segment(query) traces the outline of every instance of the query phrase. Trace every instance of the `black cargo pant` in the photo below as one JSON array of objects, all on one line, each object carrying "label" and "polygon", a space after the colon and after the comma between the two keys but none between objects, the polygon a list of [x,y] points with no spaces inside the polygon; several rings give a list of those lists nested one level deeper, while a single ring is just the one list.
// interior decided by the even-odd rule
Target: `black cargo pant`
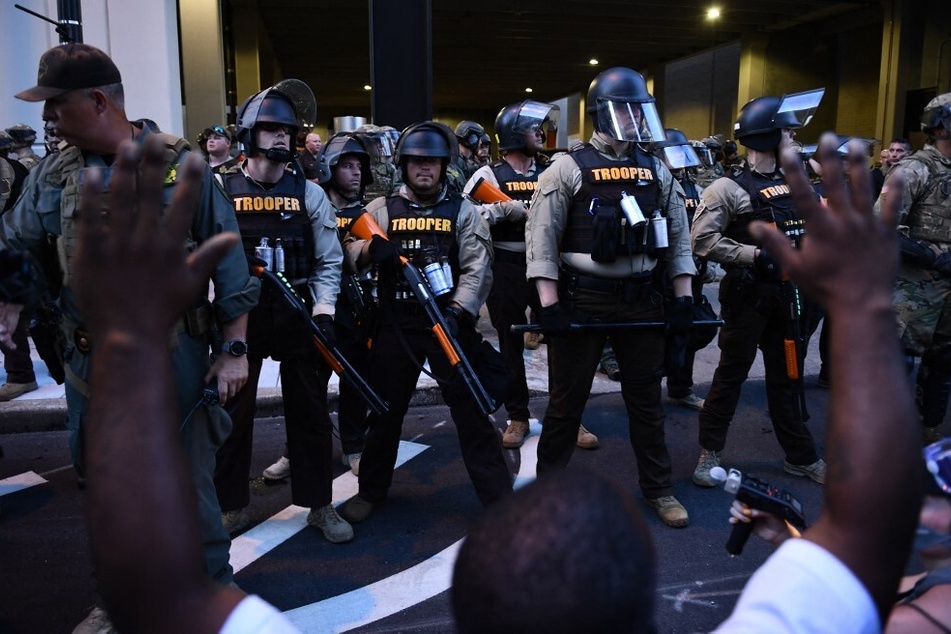
[{"label": "black cargo pant", "polygon": [[[661,400],[661,384],[665,347],[663,329],[653,330],[612,330],[610,335],[621,374],[621,391],[627,413],[630,440],[637,462],[640,487],[647,498],[655,498],[672,494],[671,460],[665,441],[665,415]],[[582,416],[607,336],[605,331],[589,331],[551,339],[549,343],[549,401],[538,446],[538,475],[567,465],[573,453]],[[628,302],[621,292],[605,293],[582,290],[574,291],[573,311],[603,321],[661,321],[665,318],[662,294],[648,289],[637,300]]]},{"label": "black cargo pant", "polygon": [[[382,311],[381,321],[371,353],[369,382],[390,407],[384,415],[369,414],[368,432],[360,466],[359,481],[359,496],[372,503],[383,503],[391,485],[396,462],[403,421],[420,374],[420,367],[426,359],[433,373],[442,379],[450,378],[449,384],[441,389],[457,430],[463,461],[481,504],[488,506],[512,491],[511,477],[503,455],[498,431],[486,416],[480,414],[474,400],[460,384],[460,380],[434,339],[428,320],[416,303],[395,302],[391,311]],[[399,339],[400,335],[411,350],[412,359]],[[462,325],[463,330],[475,328],[471,325]]]},{"label": "black cargo pant", "polygon": [[493,282],[486,304],[491,322],[498,334],[500,352],[513,375],[514,387],[513,394],[504,404],[510,420],[528,421],[530,416],[528,405],[529,397],[524,359],[524,333],[512,333],[510,326],[527,324],[526,309],[530,307],[538,311],[537,293],[533,284],[526,279],[526,256],[524,252],[516,252],[497,249],[492,267],[493,273]]},{"label": "black cargo pant", "polygon": [[718,342],[721,354],[704,407],[699,416],[699,441],[702,448],[714,451],[724,450],[729,426],[735,413],[743,384],[756,357],[757,347],[762,351],[769,411],[777,438],[789,462],[796,465],[810,465],[819,459],[813,435],[794,412],[792,385],[786,374],[784,343],[786,328],[780,285],[753,281],[746,270],[729,271],[721,282],[720,294],[721,312],[725,324],[721,329]]}]

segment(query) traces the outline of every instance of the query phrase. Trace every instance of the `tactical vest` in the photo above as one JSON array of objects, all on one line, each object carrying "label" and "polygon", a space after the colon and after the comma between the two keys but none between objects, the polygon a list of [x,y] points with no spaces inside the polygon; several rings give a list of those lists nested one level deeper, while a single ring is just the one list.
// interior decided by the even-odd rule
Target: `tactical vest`
[{"label": "tactical vest", "polygon": [[16,176],[12,166],[6,159],[0,157],[0,211],[5,211],[10,206],[12,206],[13,194],[13,190]]},{"label": "tactical vest", "polygon": [[344,208],[337,208],[334,204],[338,234],[341,244],[344,238],[349,231],[352,224],[364,211],[364,207],[358,201]]},{"label": "tactical vest", "polygon": [[[69,146],[56,155],[53,163],[43,177],[46,184],[52,185],[54,189],[46,193],[55,196],[55,188],[61,185],[60,202],[60,218],[61,232],[57,242],[57,248],[64,286],[69,286],[72,261],[75,255],[79,234],[77,217],[80,195],[80,171],[87,167],[98,167],[103,170],[103,193],[108,191],[112,167],[105,164],[101,157],[94,155],[84,156],[81,150],[74,146]],[[190,148],[187,141],[174,135],[150,130],[149,134],[158,138],[165,144],[164,158],[167,165],[163,191],[163,209],[171,200],[178,175],[177,171],[184,152]],[[108,211],[103,197],[103,214]]]},{"label": "tactical vest", "polygon": [[295,284],[308,277],[314,252],[312,228],[305,206],[306,179],[300,171],[285,171],[281,179],[270,190],[265,190],[242,171],[236,170],[220,176],[224,189],[232,200],[246,255],[253,256],[263,237],[267,238],[269,247],[274,248],[280,238],[285,254],[284,275]]},{"label": "tactical vest", "polygon": [[906,221],[909,227],[910,238],[951,244],[951,167],[941,161],[939,153],[931,148],[926,148],[905,160],[915,160],[927,167],[929,175],[922,194],[916,198]]},{"label": "tactical vest", "polygon": [[769,223],[775,223],[777,227],[798,243],[798,239],[804,234],[804,224],[795,209],[790,190],[781,173],[777,170],[772,177],[763,175],[751,170],[748,165],[733,167],[726,176],[738,184],[749,196],[753,213],[741,215],[733,219],[722,234],[731,239],[744,244],[759,245],[759,241],[753,237],[749,230],[750,223],[757,220]]},{"label": "tactical vest", "polygon": [[[446,258],[451,268],[453,287],[459,282],[459,247],[456,238],[456,228],[462,200],[459,196],[448,194],[434,208],[427,208],[428,214],[422,214],[418,205],[400,196],[394,196],[387,199],[387,210],[389,221],[387,232],[388,238],[399,246],[403,254],[422,272],[427,264],[441,261]],[[397,300],[415,300],[412,292],[400,275],[397,284]],[[448,293],[442,297],[448,298],[452,293]]]},{"label": "tactical vest", "polygon": [[[612,262],[618,256],[645,254],[653,256],[657,255],[650,220],[655,210],[664,213],[660,203],[660,189],[654,167],[654,159],[636,146],[632,155],[621,161],[615,161],[604,157],[589,143],[569,151],[582,173],[582,184],[577,194],[573,197],[560,247],[561,252],[590,254],[597,262]],[[634,197],[648,222],[634,229],[629,226],[621,207],[622,191]]]},{"label": "tactical vest", "polygon": [[688,222],[688,226],[692,226],[693,218],[695,212],[700,203],[701,198],[696,184],[686,174],[680,183],[685,193],[685,205]]},{"label": "tactical vest", "polygon": [[[527,204],[531,199],[536,189],[538,177],[543,170],[549,165],[536,160],[534,175],[518,174],[507,161],[501,160],[490,166],[502,191],[513,199],[522,201]],[[525,242],[525,219],[514,222],[501,222],[491,226],[491,233],[493,241],[510,242]]]}]

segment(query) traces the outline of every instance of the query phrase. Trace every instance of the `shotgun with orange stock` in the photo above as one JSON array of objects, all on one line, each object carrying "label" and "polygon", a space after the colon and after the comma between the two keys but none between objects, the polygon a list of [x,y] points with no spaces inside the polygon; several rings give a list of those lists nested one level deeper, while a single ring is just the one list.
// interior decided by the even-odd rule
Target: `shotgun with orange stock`
[{"label": "shotgun with orange stock", "polygon": [[[809,420],[810,416],[807,409],[803,378],[805,351],[805,342],[802,330],[802,302],[800,293],[798,288],[785,271],[781,271],[780,284],[785,322],[784,351],[787,377],[792,384],[793,400],[793,413],[804,422]],[[785,222],[784,232],[798,248],[798,244],[804,232],[802,220]]]},{"label": "shotgun with orange stock", "polygon": [[[486,416],[497,410],[500,405],[487,392],[476,374],[458,342],[450,334],[449,329],[428,282],[416,266],[405,257],[400,256],[401,270],[403,276],[431,322],[431,329],[437,342],[450,364],[456,369],[476,403],[482,416]],[[350,225],[350,233],[358,239],[370,240],[376,235],[388,240],[386,234],[369,213],[364,212]]]},{"label": "shotgun with orange stock", "polygon": [[372,412],[379,415],[388,411],[388,405],[358,373],[333,343],[329,342],[314,322],[303,300],[288,280],[279,272],[274,272],[267,269],[264,261],[258,258],[249,258],[249,266],[252,274],[268,282],[281,291],[283,297],[300,317],[309,333],[316,348],[333,371],[344,381],[353,387]]},{"label": "shotgun with orange stock", "polygon": [[481,204],[487,204],[501,202],[512,201],[513,199],[484,178],[480,177],[476,182],[472,189],[468,194],[469,197]]}]

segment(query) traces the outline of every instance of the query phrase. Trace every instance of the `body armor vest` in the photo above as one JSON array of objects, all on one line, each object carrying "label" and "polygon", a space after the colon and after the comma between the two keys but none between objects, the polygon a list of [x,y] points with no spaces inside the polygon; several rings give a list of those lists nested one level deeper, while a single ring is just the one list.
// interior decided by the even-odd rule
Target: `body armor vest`
[{"label": "body armor vest", "polygon": [[[536,189],[538,177],[548,166],[547,162],[542,163],[540,155],[535,161],[535,173],[530,176],[517,173],[508,162],[501,160],[491,165],[490,168],[495,176],[501,190],[510,197],[528,204]],[[523,219],[516,222],[501,222],[494,225],[490,228],[493,241],[510,242],[524,242],[526,221]]]},{"label": "body armor vest", "polygon": [[[387,199],[387,211],[389,219],[387,234],[390,240],[399,245],[403,255],[422,271],[429,263],[447,260],[451,268],[453,288],[457,284],[459,276],[458,245],[456,238],[456,228],[462,200],[460,196],[449,194],[434,207],[426,209],[431,213],[421,214],[419,206],[400,196],[395,196]],[[414,295],[400,275],[397,282],[397,299],[410,299],[415,301]],[[448,300],[452,293],[448,293],[442,296]]]},{"label": "body armor vest", "polygon": [[300,171],[285,171],[281,179],[270,190],[264,190],[243,172],[238,170],[220,176],[225,190],[232,200],[246,255],[253,256],[255,247],[261,244],[262,238],[268,238],[268,246],[274,248],[279,238],[285,251],[285,276],[295,284],[307,278],[310,271],[314,250],[311,222],[306,212],[305,201],[306,180]]},{"label": "body armor vest", "polygon": [[[569,152],[582,172],[582,186],[572,200],[560,248],[561,252],[592,254],[594,261],[611,262],[619,255],[656,254],[650,220],[655,210],[664,213],[659,203],[660,191],[654,167],[654,159],[636,146],[632,155],[620,162],[605,158],[589,143]],[[634,197],[648,222],[634,230],[629,226],[621,207],[622,192]]]},{"label": "body armor vest", "polygon": [[749,230],[750,223],[756,220],[774,224],[797,243],[804,233],[804,226],[794,207],[794,202],[791,196],[789,187],[779,171],[774,172],[774,177],[765,176],[751,170],[748,165],[733,167],[727,177],[737,183],[749,196],[753,212],[734,218],[726,228],[723,234],[727,237],[738,242],[758,246],[760,242],[753,238]]},{"label": "body armor vest", "polygon": [[951,167],[941,161],[937,151],[929,147],[916,153],[910,160],[916,160],[927,167],[929,176],[922,193],[915,201],[906,221],[909,227],[909,236],[914,239],[926,240],[932,242],[951,243]]},{"label": "body armor vest", "polygon": [[693,218],[695,212],[700,203],[700,195],[696,184],[686,174],[680,183],[685,193],[685,204],[688,223],[688,226],[692,226]]},{"label": "body armor vest", "polygon": [[[103,193],[107,192],[111,168],[97,155],[84,156],[81,150],[75,146],[69,146],[63,150],[54,158],[49,170],[42,176],[44,183],[62,186],[61,192],[50,190],[45,193],[54,197],[59,192],[60,221],[61,233],[56,245],[61,269],[63,273],[63,285],[68,286],[72,263],[78,243],[79,230],[77,216],[80,200],[80,171],[86,167],[98,167],[104,171],[102,177]],[[161,140],[165,146],[164,158],[167,164],[165,183],[163,190],[163,207],[169,204],[177,181],[177,161],[189,147],[187,141],[170,134],[158,132],[150,132]],[[189,236],[189,250],[193,249],[194,241]],[[105,207],[105,197],[102,197],[104,213],[108,211]],[[44,205],[44,201],[38,201],[40,205]]]}]

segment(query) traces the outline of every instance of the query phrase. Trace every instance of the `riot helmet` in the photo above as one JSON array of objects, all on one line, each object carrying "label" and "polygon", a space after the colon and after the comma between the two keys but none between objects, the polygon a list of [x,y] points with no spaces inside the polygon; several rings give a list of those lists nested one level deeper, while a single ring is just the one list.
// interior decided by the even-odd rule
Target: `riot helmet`
[{"label": "riot helmet", "polygon": [[[380,130],[387,139],[388,139],[391,150],[395,148],[399,140],[400,132],[391,126],[381,126]],[[391,156],[392,154],[387,154],[387,156]]]},{"label": "riot helmet", "polygon": [[405,171],[405,158],[411,156],[437,158],[441,159],[442,165],[440,181],[444,181],[446,176],[446,168],[449,162],[453,161],[458,155],[458,144],[456,136],[452,129],[445,124],[433,121],[427,121],[411,125],[401,132],[399,142],[396,148],[395,159],[399,166]]},{"label": "riot helmet", "polygon": [[5,153],[15,147],[15,141],[13,137],[7,132],[3,130],[0,130],[0,152],[3,152],[5,154],[0,155],[0,158],[4,158],[6,157]]},{"label": "riot helmet", "polygon": [[485,131],[482,125],[472,121],[463,120],[456,126],[455,135],[459,144],[465,147],[474,153],[478,151],[478,146]]},{"label": "riot helmet", "polygon": [[670,170],[681,170],[685,168],[699,166],[701,162],[690,142],[680,130],[671,128],[665,130],[665,140],[658,142],[655,146],[655,154],[663,160]]},{"label": "riot helmet", "polygon": [[701,166],[706,169],[712,168],[715,162],[714,152],[702,141],[694,140],[690,142],[690,143],[700,161]]},{"label": "riot helmet", "polygon": [[[560,109],[557,105],[530,100],[526,100],[519,103],[509,105],[500,110],[495,121],[496,137],[499,151],[526,149],[525,134],[541,130],[542,134],[541,145],[545,144],[548,133],[556,130],[560,116]],[[528,154],[535,154],[536,150],[532,149]]]},{"label": "riot helmet", "polygon": [[766,152],[776,150],[781,142],[783,130],[800,128],[808,124],[824,93],[824,88],[785,95],[781,98],[770,96],[759,97],[748,102],[740,111],[734,126],[734,137],[744,146],[753,150]]},{"label": "riot helmet", "polygon": [[301,128],[308,129],[313,127],[316,116],[316,100],[312,91],[304,82],[296,79],[286,79],[246,99],[238,110],[236,130],[237,138],[247,149],[249,156],[259,152],[253,132],[256,126],[263,123],[282,124],[288,127],[289,149],[271,148],[264,153],[267,158],[280,162],[290,162],[297,155],[296,144],[296,137]]},{"label": "riot helmet", "polygon": [[318,154],[317,160],[318,174],[318,183],[324,186],[333,186],[332,181],[333,169],[344,155],[352,154],[357,156],[361,164],[361,190],[373,182],[373,178],[370,167],[370,153],[364,141],[358,133],[342,132],[336,134],[323,144]]},{"label": "riot helmet", "polygon": [[357,128],[355,131],[367,145],[367,149],[371,152],[371,159],[375,162],[381,162],[384,157],[391,157],[395,151],[395,146],[391,140],[391,136],[387,134],[382,127],[371,124],[364,124]]},{"label": "riot helmet", "polygon": [[24,124],[18,124],[6,129],[7,134],[13,139],[15,148],[30,147],[36,140],[36,131],[28,125]]},{"label": "riot helmet", "polygon": [[622,67],[614,67],[599,74],[591,83],[588,90],[586,102],[586,111],[592,115],[595,130],[617,141],[652,142],[664,139],[664,132],[653,96],[648,92],[646,82],[641,74],[631,69]]},{"label": "riot helmet", "polygon": [[933,131],[939,127],[951,133],[951,93],[946,93],[937,96],[928,103],[923,111],[921,118],[921,130],[927,133],[929,138],[933,138]]}]

